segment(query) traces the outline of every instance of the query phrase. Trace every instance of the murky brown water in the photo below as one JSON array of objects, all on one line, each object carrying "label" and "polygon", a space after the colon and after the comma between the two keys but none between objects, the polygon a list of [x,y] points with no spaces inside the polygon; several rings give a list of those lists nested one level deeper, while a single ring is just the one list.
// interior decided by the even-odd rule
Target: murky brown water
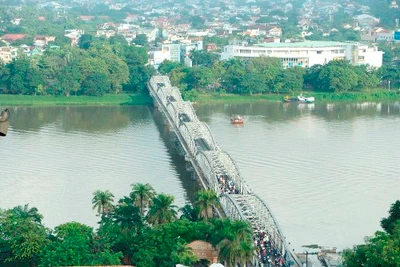
[{"label": "murky brown water", "polygon": [[[316,243],[321,245],[343,247],[362,242],[364,236],[373,234],[379,227],[379,220],[386,215],[390,204],[400,197],[400,138],[400,104],[314,104],[304,105],[276,103],[240,104],[195,106],[200,119],[207,122],[220,146],[233,156],[250,187],[266,201],[274,212],[290,242],[297,248],[304,244]],[[3,157],[0,172],[0,185],[1,207],[6,208],[25,203],[38,207],[45,217],[45,223],[52,227],[63,222],[74,220],[94,226],[97,219],[91,208],[92,193],[98,189],[110,189],[117,198],[129,193],[131,184],[137,182],[151,183],[157,191],[174,194],[177,205],[182,206],[197,188],[185,170],[185,163],[171,147],[168,133],[150,107],[56,107],[52,108],[12,108],[11,128],[7,137],[0,139],[0,151]],[[229,122],[229,116],[234,113],[243,114],[246,120],[244,127],[234,127]]]}]

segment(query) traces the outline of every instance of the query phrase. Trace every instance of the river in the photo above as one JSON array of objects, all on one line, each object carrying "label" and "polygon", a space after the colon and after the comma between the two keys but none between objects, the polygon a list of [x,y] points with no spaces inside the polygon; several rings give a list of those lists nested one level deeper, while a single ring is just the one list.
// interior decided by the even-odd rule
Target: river
[{"label": "river", "polygon": [[[379,220],[387,214],[390,204],[399,199],[400,181],[400,140],[397,135],[400,131],[400,104],[362,103],[318,104],[269,103],[261,102],[248,104],[195,105],[196,110],[200,119],[208,123],[217,141],[236,161],[242,174],[251,188],[267,202],[275,214],[289,242],[301,253],[300,245],[315,244],[344,248],[363,241],[364,236],[373,234],[379,227]],[[8,136],[0,139],[0,149],[2,156],[2,165],[0,171],[0,184],[1,208],[7,208],[27,203],[38,208],[45,217],[44,221],[47,226],[52,227],[64,222],[73,220],[95,226],[98,219],[91,207],[92,193],[96,190],[111,190],[117,199],[129,193],[131,184],[139,182],[152,184],[157,191],[174,194],[177,206],[181,206],[191,199],[198,187],[185,170],[185,163],[172,147],[168,132],[152,107],[25,107],[11,108],[12,114],[11,126]],[[230,124],[229,117],[235,113],[242,114],[245,119],[244,127],[236,127]]]}]

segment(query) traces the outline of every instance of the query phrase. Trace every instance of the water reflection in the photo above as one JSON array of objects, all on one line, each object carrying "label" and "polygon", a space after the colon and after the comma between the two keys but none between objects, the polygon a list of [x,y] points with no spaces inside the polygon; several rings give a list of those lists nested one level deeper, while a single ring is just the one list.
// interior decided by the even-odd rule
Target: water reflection
[{"label": "water reflection", "polygon": [[284,121],[290,121],[298,119],[303,116],[308,114],[329,121],[342,121],[353,120],[362,117],[371,117],[383,115],[388,116],[398,116],[400,113],[400,106],[399,102],[381,103],[373,103],[369,102],[359,103],[308,103],[294,103],[272,102],[256,102],[258,103],[244,104],[210,104],[204,105],[198,104],[194,107],[202,117],[202,121],[209,122],[210,116],[216,113],[220,113],[229,116],[232,114],[240,114],[244,116],[262,116],[265,121],[273,123]]},{"label": "water reflection", "polygon": [[129,123],[144,122],[151,120],[151,116],[146,107],[133,109],[128,107],[120,106],[109,107],[107,106],[101,107],[97,106],[89,107],[70,107],[15,107],[11,108],[12,116],[11,123],[11,127],[14,131],[19,132],[33,131],[36,132],[43,128],[52,124],[57,128],[67,132],[74,131],[92,133],[111,133],[128,126]]},{"label": "water reflection", "polygon": [[181,164],[180,159],[166,147],[167,141],[157,128],[148,106],[139,107],[90,107],[14,108],[8,137],[0,139],[0,151],[8,157],[3,158],[0,176],[0,195],[2,199],[1,208],[7,208],[28,203],[32,206],[36,206],[45,217],[44,221],[47,226],[52,227],[64,222],[73,220],[95,226],[97,219],[91,205],[92,193],[96,190],[111,190],[117,199],[130,193],[130,184],[139,182],[152,184],[157,191],[174,195],[177,206],[183,206],[189,199],[186,192],[195,190],[190,180],[186,178],[181,166],[174,166]]},{"label": "water reflection", "polygon": [[[400,166],[398,162],[400,158],[400,141],[394,133],[400,132],[400,103],[337,103],[333,104],[319,103],[312,104],[278,103],[259,103],[251,104],[207,105],[195,107],[200,119],[208,122],[218,144],[234,158],[249,186],[271,207],[293,247],[297,249],[306,244],[316,244],[344,248],[363,241],[364,236],[371,235],[379,228],[379,220],[386,215],[389,205],[398,199]],[[242,114],[246,120],[243,128],[232,127],[229,120],[230,114]]]}]

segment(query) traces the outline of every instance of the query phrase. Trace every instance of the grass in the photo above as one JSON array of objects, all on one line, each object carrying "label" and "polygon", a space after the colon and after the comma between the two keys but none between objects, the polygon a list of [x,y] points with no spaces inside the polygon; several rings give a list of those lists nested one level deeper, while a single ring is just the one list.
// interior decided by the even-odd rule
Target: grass
[{"label": "grass", "polygon": [[153,102],[150,96],[146,94],[109,94],[102,96],[98,97],[94,96],[71,96],[67,97],[63,96],[44,96],[22,95],[14,95],[0,94],[0,106],[46,106],[69,105],[84,105],[88,106],[113,105],[148,105],[153,103]]},{"label": "grass", "polygon": [[[304,95],[309,96],[314,96],[317,102],[346,102],[344,101],[354,102],[390,100],[400,100],[400,91],[390,91],[374,90],[367,92],[360,92],[338,93],[307,92],[303,92]],[[290,97],[295,97],[300,94],[300,92],[296,92],[291,94],[263,94],[243,95],[239,95],[223,93],[198,93],[192,98],[190,100],[200,104],[205,103],[243,103],[265,101],[282,101],[285,95],[288,95]]]},{"label": "grass", "polygon": [[[51,96],[15,95],[0,94],[0,106],[51,106],[66,105],[94,106],[127,105],[150,105],[154,102],[148,94],[108,94],[100,97],[88,96]],[[367,92],[333,93],[311,92],[302,92],[307,96],[314,96],[317,102],[343,102],[347,101],[352,102],[374,101],[391,100],[392,101],[400,99],[400,91],[384,91],[380,89]],[[265,101],[282,101],[285,95],[292,97],[296,96],[301,92],[295,92],[291,94],[264,94],[242,95],[223,93],[197,93],[191,96],[188,100],[201,104],[210,103],[245,103]]]}]

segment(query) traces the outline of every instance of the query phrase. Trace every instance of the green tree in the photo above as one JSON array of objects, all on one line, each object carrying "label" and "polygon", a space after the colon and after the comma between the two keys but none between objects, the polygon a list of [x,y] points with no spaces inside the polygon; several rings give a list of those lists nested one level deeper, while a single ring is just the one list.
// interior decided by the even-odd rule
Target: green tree
[{"label": "green tree", "polygon": [[93,193],[92,203],[93,205],[93,209],[96,209],[99,216],[103,219],[104,219],[106,215],[112,211],[114,207],[113,205],[114,195],[108,190],[102,191],[98,190]]},{"label": "green tree", "polygon": [[218,206],[218,196],[213,190],[209,189],[207,190],[201,190],[196,193],[196,195],[195,206],[199,208],[200,214],[203,219],[207,220],[213,217],[213,208]]},{"label": "green tree", "polygon": [[27,204],[24,207],[20,206],[4,211],[0,211],[0,244],[1,246],[0,251],[6,255],[7,255],[5,261],[9,262],[24,263],[28,264],[31,266],[36,266],[39,261],[39,257],[38,256],[46,242],[46,238],[47,236],[45,227],[41,223],[42,215],[39,214],[36,208],[29,208]]},{"label": "green tree", "polygon": [[165,60],[159,65],[158,70],[161,74],[168,74],[172,72],[172,70],[176,69],[180,68],[179,69],[183,67],[183,63],[173,61]]},{"label": "green tree", "polygon": [[138,34],[133,41],[134,44],[142,46],[146,46],[148,43],[147,35],[145,34]]},{"label": "green tree", "polygon": [[148,221],[153,225],[158,225],[174,221],[176,219],[177,213],[176,209],[177,207],[173,204],[174,198],[173,196],[165,194],[160,194],[153,198],[152,204],[148,213]]},{"label": "green tree", "polygon": [[400,200],[397,200],[396,202],[391,205],[389,212],[389,216],[381,220],[381,226],[387,233],[392,234],[393,234],[396,224],[398,224],[399,221],[400,223]]},{"label": "green tree", "polygon": [[304,82],[304,77],[305,69],[301,67],[295,67],[286,69],[281,71],[275,78],[273,84],[273,91],[277,93],[283,93],[292,92],[296,90],[301,90],[303,86]]},{"label": "green tree", "polygon": [[322,89],[332,92],[346,92],[356,87],[358,83],[358,77],[354,70],[351,68],[349,63],[344,61],[343,62],[337,61],[330,61],[327,65],[323,66],[319,74],[318,81],[320,82]]},{"label": "green tree", "polygon": [[89,263],[91,256],[91,250],[90,245],[93,241],[93,232],[91,227],[75,222],[71,222],[60,225],[56,227],[52,239],[53,241],[43,248],[41,255],[41,262],[40,266],[44,267],[61,266],[87,265]]},{"label": "green tree", "polygon": [[203,29],[205,26],[205,21],[202,17],[198,16],[193,16],[191,17],[190,17],[189,21],[192,27],[192,28],[197,29]]},{"label": "green tree", "polygon": [[140,228],[143,224],[142,216],[141,215],[140,208],[134,204],[136,201],[136,196],[132,198],[128,197],[121,198],[115,208],[113,215],[113,220],[121,229],[130,231],[136,229]]},{"label": "green tree", "polygon": [[216,78],[217,78],[214,74],[212,69],[208,67],[202,66],[196,67],[191,68],[188,74],[186,75],[185,80],[191,89],[205,89],[209,87],[216,82]]},{"label": "green tree", "polygon": [[185,206],[179,209],[179,210],[182,214],[180,217],[180,219],[186,219],[190,221],[195,222],[199,221],[201,217],[200,216],[200,211],[199,207],[195,207],[189,204],[186,204]]},{"label": "green tree", "polygon": [[135,197],[136,202],[139,206],[141,215],[144,216],[144,210],[151,204],[151,200],[155,197],[156,194],[154,188],[149,184],[135,183],[137,184],[132,184],[132,192]]},{"label": "green tree", "polygon": [[82,83],[82,90],[84,94],[92,96],[101,96],[105,94],[106,92],[110,90],[110,83],[106,75],[107,74],[99,73],[93,73],[95,74],[90,74]]},{"label": "green tree", "polygon": [[187,266],[191,266],[195,263],[199,261],[199,259],[194,253],[191,247],[188,247],[186,243],[184,242],[177,242],[176,249],[172,254],[171,252],[171,257],[174,264],[183,264]]},{"label": "green tree", "polygon": [[93,35],[89,34],[83,34],[79,39],[78,43],[78,47],[82,49],[88,50],[91,46],[93,42],[94,38]]},{"label": "green tree", "polygon": [[191,59],[194,66],[203,66],[210,67],[217,61],[218,61],[219,56],[217,54],[205,51],[206,50],[192,50],[190,53],[190,59]]}]

